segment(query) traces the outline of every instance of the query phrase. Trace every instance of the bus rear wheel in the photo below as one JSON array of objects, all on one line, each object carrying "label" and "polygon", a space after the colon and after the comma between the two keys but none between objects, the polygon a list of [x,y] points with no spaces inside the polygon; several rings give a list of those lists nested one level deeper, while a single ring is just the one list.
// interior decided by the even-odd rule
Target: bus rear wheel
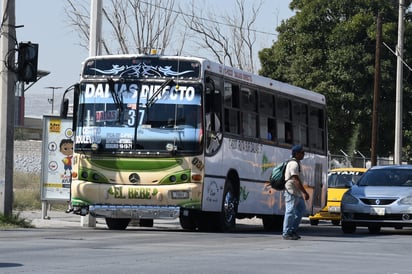
[{"label": "bus rear wheel", "polygon": [[105,218],[106,223],[109,229],[112,230],[125,230],[127,227],[130,221],[130,219],[123,219],[109,218]]}]

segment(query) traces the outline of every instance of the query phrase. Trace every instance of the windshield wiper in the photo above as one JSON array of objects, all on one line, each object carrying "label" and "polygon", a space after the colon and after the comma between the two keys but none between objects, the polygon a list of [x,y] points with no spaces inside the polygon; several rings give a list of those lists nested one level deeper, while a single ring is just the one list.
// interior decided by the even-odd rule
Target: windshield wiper
[{"label": "windshield wiper", "polygon": [[123,96],[121,99],[118,94],[114,89],[114,80],[108,77],[107,82],[108,80],[109,90],[112,96],[114,102],[119,112],[118,118],[118,122],[120,123],[124,108],[123,103]]},{"label": "windshield wiper", "polygon": [[158,99],[158,96],[163,89],[167,86],[171,84],[174,81],[172,80],[174,79],[170,78],[161,85],[153,94],[147,101],[146,104],[146,108],[150,108]]}]

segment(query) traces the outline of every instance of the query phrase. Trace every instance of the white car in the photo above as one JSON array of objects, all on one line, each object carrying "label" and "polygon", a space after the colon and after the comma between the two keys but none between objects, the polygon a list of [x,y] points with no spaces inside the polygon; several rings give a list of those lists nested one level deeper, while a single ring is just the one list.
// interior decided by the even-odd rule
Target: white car
[{"label": "white car", "polygon": [[341,204],[342,230],[345,233],[354,233],[357,227],[367,227],[370,233],[376,233],[380,232],[381,227],[393,227],[400,230],[404,227],[412,227],[412,165],[392,165],[390,166],[376,166],[369,169],[354,186],[351,187],[343,196]]}]

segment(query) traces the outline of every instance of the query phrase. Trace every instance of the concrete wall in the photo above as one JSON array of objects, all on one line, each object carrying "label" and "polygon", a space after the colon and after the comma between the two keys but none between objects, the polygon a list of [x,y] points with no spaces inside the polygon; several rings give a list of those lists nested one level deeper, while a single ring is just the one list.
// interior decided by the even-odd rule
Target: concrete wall
[{"label": "concrete wall", "polygon": [[41,163],[42,146],[42,142],[35,140],[14,140],[14,171],[17,172],[32,173],[41,174],[41,169],[42,161]]}]

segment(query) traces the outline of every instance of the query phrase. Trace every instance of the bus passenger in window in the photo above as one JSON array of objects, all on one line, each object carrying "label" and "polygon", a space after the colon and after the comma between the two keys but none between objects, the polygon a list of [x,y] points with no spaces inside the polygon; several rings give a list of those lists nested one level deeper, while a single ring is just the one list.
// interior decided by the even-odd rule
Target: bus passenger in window
[{"label": "bus passenger in window", "polygon": [[268,140],[273,141],[277,140],[276,139],[276,133],[274,129],[269,129],[268,134]]}]

